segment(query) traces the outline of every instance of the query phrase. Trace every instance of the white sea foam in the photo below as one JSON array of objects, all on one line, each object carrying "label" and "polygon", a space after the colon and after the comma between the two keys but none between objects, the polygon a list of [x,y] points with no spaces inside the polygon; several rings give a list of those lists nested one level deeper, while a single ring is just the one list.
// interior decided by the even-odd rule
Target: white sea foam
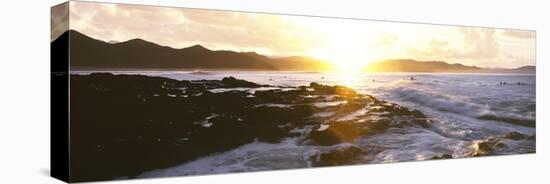
[{"label": "white sea foam", "polygon": [[326,112],[321,112],[313,114],[313,117],[329,117],[334,115],[336,113],[332,111],[328,111]]},{"label": "white sea foam", "polygon": [[284,108],[288,108],[292,106],[288,104],[276,104],[270,103],[268,104],[259,104],[254,107],[273,107]]},{"label": "white sea foam", "polygon": [[337,121],[347,121],[356,119],[363,115],[365,115],[368,111],[368,107],[364,107],[360,109],[345,116],[338,119]]},{"label": "white sea foam", "polygon": [[330,126],[331,125],[324,124],[320,125],[320,127],[316,130],[319,131],[323,131],[329,128]]},{"label": "white sea foam", "polygon": [[205,120],[197,122],[194,123],[197,124],[198,124],[206,128],[210,127],[214,124],[213,123],[209,121],[214,118],[219,116],[219,114],[212,113],[211,115],[205,118]]},{"label": "white sea foam", "polygon": [[317,102],[313,104],[315,106],[319,108],[324,108],[326,107],[337,106],[342,104],[346,104],[348,102],[346,101],[332,101],[328,102]]},{"label": "white sea foam", "polygon": [[401,100],[413,102],[413,103],[433,108],[442,111],[452,112],[454,113],[465,114],[472,117],[477,117],[490,111],[488,104],[481,104],[470,102],[469,103],[469,99],[461,96],[457,96],[450,94],[435,93],[428,90],[423,90],[413,89],[406,87],[397,87],[390,90],[391,93],[393,93],[401,99]]},{"label": "white sea foam", "polygon": [[[514,101],[513,96],[509,96],[505,93],[499,93],[499,89],[493,89],[487,92],[477,89],[472,90],[482,94],[474,94],[468,91],[465,93],[456,87],[450,89],[446,86],[433,85],[429,83],[419,83],[401,80],[387,86],[384,90],[391,100],[399,102],[405,102],[411,104],[414,108],[420,106],[437,111],[454,113],[474,118],[489,117],[496,117],[495,120],[499,118],[504,119],[534,121],[534,111],[528,112],[519,112],[513,109],[523,108],[525,103],[518,103]],[[509,107],[502,107],[496,101],[505,101],[505,99],[516,103],[508,103]],[[485,93],[495,93],[493,94],[483,94]],[[467,88],[462,90],[468,90]]]},{"label": "white sea foam", "polygon": [[278,89],[284,91],[295,90],[295,88],[288,88],[270,87],[265,87],[251,88],[239,87],[237,88],[220,88],[210,89],[209,91],[213,93],[221,93],[229,91],[245,91],[250,93],[253,94],[257,91],[261,91],[276,90]]},{"label": "white sea foam", "polygon": [[137,177],[144,178],[166,176],[177,176],[203,174],[209,174],[235,172],[268,170],[292,168],[304,168],[309,166],[305,154],[313,152],[317,149],[315,146],[302,146],[297,144],[296,139],[287,139],[277,144],[272,144],[260,142],[254,142],[244,145],[232,150],[225,152],[203,157],[193,161],[171,168],[155,170],[143,173]]}]

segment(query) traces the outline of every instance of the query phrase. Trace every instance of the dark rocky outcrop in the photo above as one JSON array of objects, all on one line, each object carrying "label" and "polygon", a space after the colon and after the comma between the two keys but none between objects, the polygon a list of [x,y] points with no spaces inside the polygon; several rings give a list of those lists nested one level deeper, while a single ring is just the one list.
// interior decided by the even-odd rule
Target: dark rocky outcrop
[{"label": "dark rocky outcrop", "polygon": [[252,88],[256,87],[260,87],[262,86],[255,83],[243,80],[240,80],[233,77],[224,77],[221,82],[227,87],[236,87],[234,86],[243,87],[247,87]]},{"label": "dark rocky outcrop", "polygon": [[511,124],[529,127],[535,128],[536,126],[536,122],[535,120],[527,119],[521,119],[506,117],[497,116],[493,115],[483,115],[477,118],[485,120],[491,120],[509,123]]},{"label": "dark rocky outcrop", "polygon": [[492,155],[494,154],[496,150],[507,147],[500,139],[494,138],[490,138],[479,142],[475,143],[475,148],[476,148],[472,154],[472,156],[487,156]]},{"label": "dark rocky outcrop", "polygon": [[444,154],[440,156],[434,156],[430,159],[432,160],[447,159],[451,159],[453,158],[451,154]]},{"label": "dark rocky outcrop", "polygon": [[[347,142],[353,142],[357,137],[375,134],[393,127],[413,126],[430,127],[430,122],[421,112],[378,100],[372,96],[360,94],[349,88],[341,86],[330,86],[314,83],[310,85],[284,90],[271,86],[275,89],[254,91],[231,90],[231,88],[249,89],[269,86],[254,83],[230,77],[219,80],[180,81],[166,78],[137,75],[115,75],[108,73],[96,73],[88,75],[70,75],[70,124],[71,176],[75,181],[106,180],[124,176],[135,176],[145,171],[174,166],[204,156],[229,150],[256,140],[261,142],[276,143],[287,137],[300,137],[306,144],[317,145],[332,145]],[[317,165],[335,165],[348,162],[350,158],[361,154],[362,150],[355,147],[347,147],[320,154]],[[297,133],[297,129],[309,129],[309,132]],[[228,89],[220,92],[212,92],[213,89]],[[320,116],[326,113],[330,116]]]},{"label": "dark rocky outcrop", "polygon": [[[327,123],[323,125],[319,125],[317,130],[313,130],[309,135],[310,143],[317,145],[331,145],[349,142],[353,142],[356,138],[382,132],[392,127],[397,128],[409,126],[418,126],[424,128],[428,128],[431,126],[431,122],[421,112],[396,105],[397,104],[388,103],[381,101],[364,101],[365,98],[356,98],[348,100],[348,103],[339,106],[336,112],[347,111],[340,114],[348,114],[358,109],[365,108],[366,104],[371,104],[368,106],[374,106],[377,108],[370,108],[369,111],[350,120],[329,119]],[[350,108],[353,110],[346,110]],[[323,126],[327,128],[322,128]]]},{"label": "dark rocky outcrop", "polygon": [[518,132],[513,131],[511,132],[510,132],[503,137],[509,139],[514,140],[519,140],[529,137],[523,134]]},{"label": "dark rocky outcrop", "polygon": [[357,157],[361,156],[364,151],[360,148],[353,146],[345,145],[347,146],[339,146],[332,149],[326,152],[323,152],[315,156],[313,156],[312,161],[312,165],[315,166],[334,166],[348,164],[353,164]]}]

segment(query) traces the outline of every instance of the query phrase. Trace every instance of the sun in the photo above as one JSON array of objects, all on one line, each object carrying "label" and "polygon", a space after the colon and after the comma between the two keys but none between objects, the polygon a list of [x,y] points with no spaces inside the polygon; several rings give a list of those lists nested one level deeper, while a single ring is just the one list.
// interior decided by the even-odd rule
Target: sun
[{"label": "sun", "polygon": [[309,49],[307,54],[326,61],[333,65],[336,72],[347,73],[355,73],[366,67],[369,61],[372,60],[375,53],[371,52],[371,44],[376,35],[369,28],[364,26],[358,27],[356,21],[346,20],[342,20],[332,24],[335,26],[327,26],[327,24],[323,22],[313,21],[305,21],[300,25],[305,26],[304,30],[314,33],[316,38],[318,38],[316,45]]},{"label": "sun", "polygon": [[327,46],[322,48],[318,48],[311,53],[314,56],[328,62],[332,65],[334,76],[344,85],[350,87],[356,86],[360,83],[361,79],[361,75],[366,71],[365,69],[372,58],[369,54],[368,48],[363,45],[352,41],[348,42],[344,40],[339,40],[337,41],[333,41]]},{"label": "sun", "polygon": [[304,53],[327,62],[332,65],[333,71],[342,84],[349,86],[356,85],[360,79],[370,61],[374,60],[379,54],[372,52],[377,49],[375,43],[379,35],[376,29],[373,29],[372,24],[365,24],[356,20],[340,19],[333,21],[312,17],[306,19],[298,17],[289,17],[289,20],[294,22],[313,38],[315,38],[315,43]]},{"label": "sun", "polygon": [[369,49],[366,45],[356,42],[350,41],[344,37],[339,39],[328,38],[324,47],[317,48],[312,50],[311,54],[318,58],[328,62],[332,65],[333,71],[332,71],[341,83],[346,86],[351,87],[358,85],[360,80],[361,75],[364,73],[367,66],[372,59]]},{"label": "sun", "polygon": [[[350,87],[354,87],[360,84],[362,74],[366,73],[365,69],[369,61],[370,61],[368,56],[364,54],[366,49],[360,46],[352,48],[337,48],[323,49],[318,52],[315,56],[324,60],[328,62],[332,65],[333,71],[330,71],[341,84]],[[361,54],[357,54],[357,52],[361,52]]]}]

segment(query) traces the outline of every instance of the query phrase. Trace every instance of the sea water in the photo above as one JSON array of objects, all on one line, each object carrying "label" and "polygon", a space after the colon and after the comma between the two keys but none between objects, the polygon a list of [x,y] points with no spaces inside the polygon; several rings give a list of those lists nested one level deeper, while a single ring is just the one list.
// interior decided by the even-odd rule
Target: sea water
[{"label": "sea water", "polygon": [[[261,84],[266,84],[282,88],[308,85],[312,82],[333,85],[342,85],[350,87],[361,93],[370,94],[377,98],[422,111],[435,123],[428,129],[414,127],[397,129],[390,129],[383,133],[358,139],[351,144],[373,151],[363,159],[357,160],[356,164],[367,163],[385,163],[405,161],[424,160],[444,154],[450,154],[455,158],[467,157],[474,148],[475,143],[485,139],[502,136],[509,132],[514,131],[529,135],[535,135],[536,99],[536,76],[531,74],[469,74],[415,73],[362,73],[356,74],[309,72],[220,71],[201,72],[183,71],[109,71],[115,74],[138,74],[165,77],[180,80],[218,80],[228,76]],[[144,173],[139,177],[173,176],[281,169],[310,167],[309,160],[311,155],[342,145],[324,146],[301,145],[296,138],[289,138],[277,144],[264,143],[256,141],[226,152],[208,155],[172,168],[161,169]],[[535,151],[535,140],[503,140],[507,147],[496,154],[516,154]],[[86,74],[92,72],[74,72],[73,73]]]}]

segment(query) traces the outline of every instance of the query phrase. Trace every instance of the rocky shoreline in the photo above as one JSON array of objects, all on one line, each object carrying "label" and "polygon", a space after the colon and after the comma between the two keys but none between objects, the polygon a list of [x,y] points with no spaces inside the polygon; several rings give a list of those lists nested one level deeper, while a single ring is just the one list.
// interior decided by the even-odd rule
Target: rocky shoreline
[{"label": "rocky shoreline", "polygon": [[[228,77],[218,80],[180,81],[166,78],[137,75],[115,75],[108,73],[95,73],[88,75],[70,75],[70,124],[71,176],[75,181],[106,180],[125,176],[134,177],[145,171],[173,166],[205,156],[229,150],[254,141],[276,143],[288,137],[299,137],[304,145],[335,146],[333,150],[314,155],[310,158],[312,166],[323,166],[353,164],[353,160],[367,152],[374,151],[354,146],[339,146],[345,143],[352,143],[356,138],[381,133],[389,129],[407,127],[430,128],[435,122],[419,111],[377,99],[371,95],[362,94],[343,86],[329,86],[311,82],[310,86],[286,87],[263,85]],[[471,156],[491,155],[493,151],[505,146],[499,139],[533,139],[535,137],[512,132],[500,138],[493,138],[477,143],[478,151],[472,152]],[[449,153],[431,159],[453,158]]]}]

